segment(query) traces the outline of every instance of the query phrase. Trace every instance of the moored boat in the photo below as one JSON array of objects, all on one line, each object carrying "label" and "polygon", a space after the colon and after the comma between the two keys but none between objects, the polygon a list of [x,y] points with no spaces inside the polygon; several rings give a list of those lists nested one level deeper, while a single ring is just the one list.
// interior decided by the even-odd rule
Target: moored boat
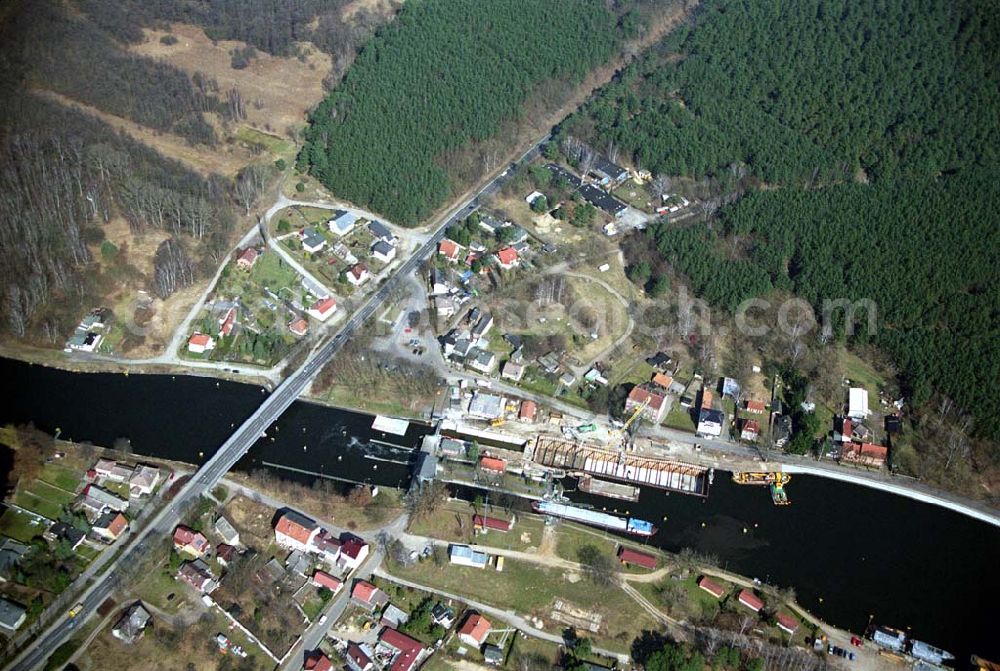
[{"label": "moored boat", "polygon": [[550,501],[534,501],[531,506],[537,512],[615,531],[646,537],[654,535],[657,530],[653,524],[647,521],[631,517],[621,517],[597,511]]}]

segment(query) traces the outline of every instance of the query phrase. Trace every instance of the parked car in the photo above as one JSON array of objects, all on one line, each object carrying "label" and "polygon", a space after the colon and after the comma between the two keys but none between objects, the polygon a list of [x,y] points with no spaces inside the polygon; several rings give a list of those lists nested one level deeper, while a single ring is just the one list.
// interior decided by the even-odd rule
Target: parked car
[{"label": "parked car", "polygon": [[857,647],[862,647],[863,645],[863,641],[860,637],[854,636],[852,636],[850,640],[851,645]]}]

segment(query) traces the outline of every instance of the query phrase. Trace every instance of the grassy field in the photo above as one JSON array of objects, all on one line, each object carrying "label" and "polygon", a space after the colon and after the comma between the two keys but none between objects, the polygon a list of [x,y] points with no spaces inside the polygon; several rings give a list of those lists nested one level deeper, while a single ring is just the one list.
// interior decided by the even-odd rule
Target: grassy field
[{"label": "grassy field", "polygon": [[8,508],[0,518],[0,534],[7,536],[22,542],[28,542],[36,536],[41,534],[45,528],[44,524],[36,523],[36,518],[29,514],[24,512]]},{"label": "grassy field", "polygon": [[438,567],[430,561],[421,562],[411,567],[392,569],[395,574],[423,585],[437,588],[500,608],[514,610],[519,614],[539,617],[546,621],[546,628],[561,627],[551,616],[554,600],[558,598],[568,605],[599,614],[603,617],[600,632],[593,636],[598,643],[615,650],[627,650],[636,632],[653,627],[654,623],[649,615],[641,609],[618,587],[599,587],[575,574],[508,559],[502,572],[495,572],[491,568],[483,569],[445,565]]},{"label": "grassy field", "polygon": [[663,424],[669,427],[692,432],[696,431],[696,427],[689,411],[689,409],[681,407],[678,403],[669,411],[664,420]]},{"label": "grassy field", "polygon": [[18,491],[15,495],[14,502],[21,507],[53,520],[58,518],[62,510],[61,505],[38,495],[29,489]]},{"label": "grassy field", "polygon": [[44,466],[39,479],[61,489],[73,492],[78,488],[82,480],[80,473],[72,469],[53,463],[49,463]]},{"label": "grassy field", "polygon": [[296,150],[295,144],[289,140],[249,127],[244,126],[239,128],[236,134],[237,139],[250,147],[259,146],[274,155],[275,159],[281,158],[290,163],[294,161]]},{"label": "grassy field", "polygon": [[857,356],[845,350],[841,350],[839,361],[844,377],[851,380],[852,386],[863,386],[872,394],[877,396],[878,391],[887,384],[885,379],[871,366]]}]

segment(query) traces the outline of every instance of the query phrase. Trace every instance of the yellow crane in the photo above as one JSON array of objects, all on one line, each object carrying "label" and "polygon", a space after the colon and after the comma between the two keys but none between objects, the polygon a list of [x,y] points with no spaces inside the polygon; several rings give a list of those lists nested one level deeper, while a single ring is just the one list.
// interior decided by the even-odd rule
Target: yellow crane
[{"label": "yellow crane", "polygon": [[648,406],[650,402],[650,398],[647,397],[638,407],[624,424],[622,428],[622,432],[627,432],[629,428],[632,424]]}]

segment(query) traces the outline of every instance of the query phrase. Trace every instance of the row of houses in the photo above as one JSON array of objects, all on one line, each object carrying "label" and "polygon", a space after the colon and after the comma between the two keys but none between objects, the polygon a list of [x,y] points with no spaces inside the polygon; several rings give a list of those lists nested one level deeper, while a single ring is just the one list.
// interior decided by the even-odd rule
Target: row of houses
[{"label": "row of houses", "polygon": [[139,463],[135,466],[107,459],[101,459],[87,473],[87,477],[101,485],[105,481],[128,484],[130,496],[136,498],[150,495],[161,481],[162,476],[159,467]]},{"label": "row of houses", "polygon": [[[195,331],[189,338],[187,345],[188,352],[196,354],[204,354],[211,351],[216,347],[217,343],[216,337],[210,334],[199,331]],[[218,325],[218,329],[216,333],[218,338],[230,336],[234,331],[237,324],[237,308],[234,306],[230,306],[221,311],[217,319]]]},{"label": "row of houses", "polygon": [[339,538],[332,535],[309,518],[295,511],[285,510],[277,520],[274,527],[275,541],[284,548],[315,555],[330,566],[335,566],[343,571],[349,571],[358,567],[368,556],[370,548],[366,542],[354,535],[346,534]]},{"label": "row of houses", "polygon": [[[759,614],[765,607],[764,601],[749,589],[743,588],[736,594],[736,600],[738,604],[755,613]],[[698,587],[718,600],[723,599],[728,592],[724,587],[707,576],[701,576],[697,582]],[[798,619],[779,611],[774,614],[775,623],[778,628],[790,636],[796,632],[799,626]]]}]

